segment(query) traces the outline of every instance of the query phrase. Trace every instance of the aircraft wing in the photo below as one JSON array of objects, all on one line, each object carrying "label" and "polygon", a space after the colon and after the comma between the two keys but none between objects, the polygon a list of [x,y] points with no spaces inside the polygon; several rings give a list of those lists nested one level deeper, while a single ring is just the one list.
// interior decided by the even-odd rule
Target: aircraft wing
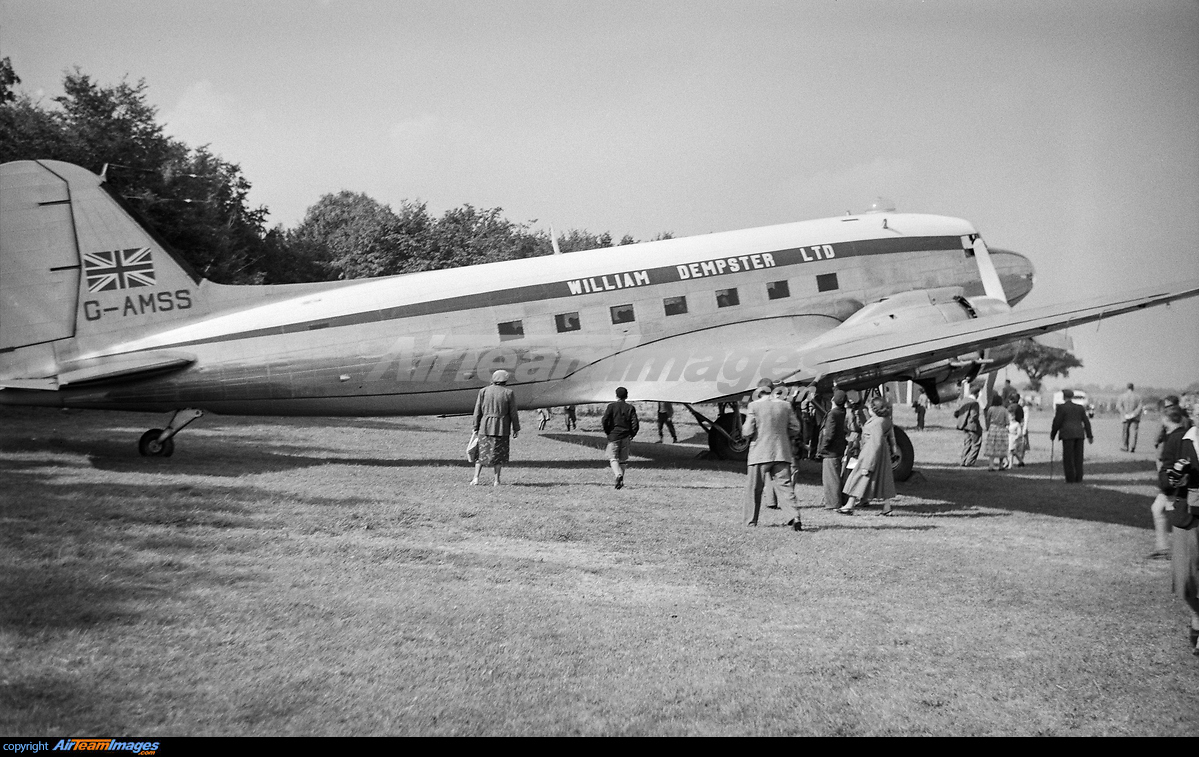
[{"label": "aircraft wing", "polygon": [[1021,311],[1013,311],[945,325],[914,328],[905,333],[894,333],[870,337],[844,344],[826,341],[819,349],[802,352],[800,370],[786,377],[785,382],[812,381],[830,377],[842,383],[875,377],[884,378],[911,371],[918,366],[1057,330],[1098,321],[1102,319],[1199,295],[1199,279],[1178,285],[1147,288],[1118,297],[1107,296]]}]

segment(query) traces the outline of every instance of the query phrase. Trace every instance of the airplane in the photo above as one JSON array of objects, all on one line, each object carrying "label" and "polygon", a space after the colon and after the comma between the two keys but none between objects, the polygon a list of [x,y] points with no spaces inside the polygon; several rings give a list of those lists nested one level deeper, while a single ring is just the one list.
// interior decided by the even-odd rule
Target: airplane
[{"label": "airplane", "polygon": [[[710,448],[720,457],[745,459],[738,402],[765,377],[792,391],[871,390],[891,380],[913,380],[937,403],[955,399],[961,384],[1009,364],[1019,340],[1199,294],[1199,280],[1028,310],[1013,309],[1034,286],[1034,267],[1021,253],[989,248],[968,220],[899,212],[887,205],[859,214],[587,251],[370,279],[285,285],[229,286],[202,279],[103,180],[84,168],[50,159],[0,165],[0,404],[173,413],[163,428],[149,428],[137,442],[141,455],[170,457],[176,433],[205,414],[341,416],[467,414],[495,369],[507,369],[521,409],[606,402],[622,384],[634,399],[683,403],[707,431]],[[900,429],[897,477],[906,478],[915,460],[911,442]],[[722,412],[711,420],[694,407],[715,402]]]}]

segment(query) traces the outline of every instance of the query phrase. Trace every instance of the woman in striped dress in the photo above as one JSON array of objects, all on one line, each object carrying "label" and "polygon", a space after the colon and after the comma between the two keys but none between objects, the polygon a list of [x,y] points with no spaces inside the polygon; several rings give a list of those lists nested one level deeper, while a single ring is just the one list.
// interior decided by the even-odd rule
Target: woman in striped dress
[{"label": "woman in striped dress", "polygon": [[988,459],[988,470],[1001,470],[1003,462],[1008,454],[1008,447],[1010,418],[1008,412],[1003,406],[1002,399],[999,394],[993,394],[989,405],[984,416],[985,434],[983,449],[983,456]]}]

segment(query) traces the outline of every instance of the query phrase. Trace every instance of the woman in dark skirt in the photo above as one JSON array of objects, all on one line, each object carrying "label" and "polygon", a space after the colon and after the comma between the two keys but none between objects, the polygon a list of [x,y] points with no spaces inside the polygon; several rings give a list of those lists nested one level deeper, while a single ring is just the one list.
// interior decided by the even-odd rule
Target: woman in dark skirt
[{"label": "woman in dark skirt", "polygon": [[478,485],[482,466],[491,466],[494,471],[493,486],[500,486],[502,466],[509,461],[509,435],[516,438],[520,429],[519,417],[514,392],[505,386],[510,376],[507,371],[497,370],[493,375],[491,385],[480,390],[475,406],[473,427],[479,438],[479,455],[471,485]]}]

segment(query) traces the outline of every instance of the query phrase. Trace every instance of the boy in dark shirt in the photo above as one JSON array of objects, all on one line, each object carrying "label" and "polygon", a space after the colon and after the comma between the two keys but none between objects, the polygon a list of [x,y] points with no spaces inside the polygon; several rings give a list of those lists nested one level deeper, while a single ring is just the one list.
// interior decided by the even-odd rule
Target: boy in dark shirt
[{"label": "boy in dark shirt", "polygon": [[606,434],[608,442],[606,454],[614,475],[614,488],[622,489],[631,440],[639,431],[639,423],[635,408],[626,402],[628,394],[626,387],[617,387],[616,392],[617,400],[607,406],[602,419],[602,427]]}]

